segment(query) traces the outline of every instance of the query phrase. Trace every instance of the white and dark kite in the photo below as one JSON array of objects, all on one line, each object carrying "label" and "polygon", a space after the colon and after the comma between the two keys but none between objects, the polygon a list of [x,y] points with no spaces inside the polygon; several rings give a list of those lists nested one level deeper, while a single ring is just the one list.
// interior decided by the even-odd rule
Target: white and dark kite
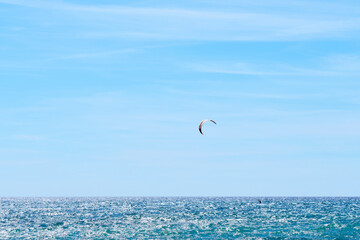
[{"label": "white and dark kite", "polygon": [[216,122],[210,119],[206,119],[202,121],[201,122],[199,126],[199,130],[202,135],[203,135],[202,128],[203,124],[208,121],[210,121],[216,124]]}]

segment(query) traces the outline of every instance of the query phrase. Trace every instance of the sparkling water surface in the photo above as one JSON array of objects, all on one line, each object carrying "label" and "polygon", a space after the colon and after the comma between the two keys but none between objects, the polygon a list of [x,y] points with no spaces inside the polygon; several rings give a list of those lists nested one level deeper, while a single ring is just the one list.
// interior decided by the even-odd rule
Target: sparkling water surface
[{"label": "sparkling water surface", "polygon": [[254,198],[235,197],[167,198],[145,198],[0,198],[0,239],[185,239],[275,239],[360,239],[360,198],[274,198],[262,197],[260,203]]}]

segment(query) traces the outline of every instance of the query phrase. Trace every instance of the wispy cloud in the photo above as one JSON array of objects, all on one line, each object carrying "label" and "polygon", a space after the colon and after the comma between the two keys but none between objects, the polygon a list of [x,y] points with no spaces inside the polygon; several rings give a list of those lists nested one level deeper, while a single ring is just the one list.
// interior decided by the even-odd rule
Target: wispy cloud
[{"label": "wispy cloud", "polygon": [[190,68],[199,72],[215,73],[230,74],[250,75],[283,76],[360,76],[360,59],[358,56],[340,55],[332,56],[324,58],[314,66],[309,67],[297,66],[282,63],[252,64],[244,62],[211,62],[189,65]]},{"label": "wispy cloud", "polygon": [[319,97],[323,97],[323,95],[317,94],[285,94],[277,93],[279,94],[273,93],[260,93],[258,92],[254,93],[234,91],[223,91],[219,90],[215,91],[201,91],[203,92],[195,91],[184,91],[176,89],[167,89],[168,92],[172,94],[199,97],[226,97],[235,99],[242,98],[246,98],[250,99],[254,98],[261,99],[270,99],[279,100],[294,99],[292,100]]},{"label": "wispy cloud", "polygon": [[345,72],[352,73],[360,73],[360,56],[356,55],[342,54],[337,54],[339,55],[334,55],[323,58],[323,67],[326,67],[334,70],[335,71]]},{"label": "wispy cloud", "polygon": [[[155,39],[202,40],[245,41],[291,40],[333,37],[341,38],[360,28],[360,18],[355,14],[348,16],[325,13],[312,14],[305,11],[296,14],[284,12],[279,12],[275,10],[254,11],[245,3],[236,9],[220,8],[218,10],[180,7],[175,8],[163,7],[151,7],[104,6],[71,4],[64,2],[5,0],[0,0],[0,3],[18,5],[35,8],[48,9],[55,11],[66,11],[73,22],[73,28],[79,28],[77,36],[88,37],[99,37]],[[57,22],[69,21],[65,19],[57,19]]]},{"label": "wispy cloud", "polygon": [[12,166],[16,167],[23,166],[38,165],[47,163],[50,161],[40,160],[0,160],[0,166]]},{"label": "wispy cloud", "polygon": [[12,138],[18,140],[32,141],[36,141],[43,140],[44,138],[44,137],[37,135],[21,134],[17,134],[19,135],[13,135]]},{"label": "wispy cloud", "polygon": [[77,53],[61,56],[57,58],[49,59],[47,60],[52,60],[71,59],[92,58],[106,57],[108,56],[121,54],[126,53],[135,53],[141,51],[138,49],[122,49],[118,50],[105,51],[95,52],[81,53]]}]

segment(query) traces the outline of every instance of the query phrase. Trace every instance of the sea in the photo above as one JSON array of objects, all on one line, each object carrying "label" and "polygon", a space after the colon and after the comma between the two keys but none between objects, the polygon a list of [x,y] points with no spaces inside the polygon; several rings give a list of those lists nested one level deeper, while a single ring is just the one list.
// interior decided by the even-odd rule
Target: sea
[{"label": "sea", "polygon": [[360,239],[360,198],[351,197],[347,198],[339,197],[237,197],[131,197],[105,198],[83,197],[81,198],[0,198],[0,239]]}]

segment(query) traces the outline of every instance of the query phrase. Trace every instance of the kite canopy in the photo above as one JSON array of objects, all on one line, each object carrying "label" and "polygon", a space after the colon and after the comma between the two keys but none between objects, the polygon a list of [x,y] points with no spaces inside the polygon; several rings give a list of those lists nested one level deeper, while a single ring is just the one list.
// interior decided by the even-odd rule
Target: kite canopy
[{"label": "kite canopy", "polygon": [[199,126],[199,130],[202,135],[203,135],[202,128],[203,124],[208,121],[210,121],[216,124],[216,122],[210,119],[206,119],[202,121],[201,122]]}]

